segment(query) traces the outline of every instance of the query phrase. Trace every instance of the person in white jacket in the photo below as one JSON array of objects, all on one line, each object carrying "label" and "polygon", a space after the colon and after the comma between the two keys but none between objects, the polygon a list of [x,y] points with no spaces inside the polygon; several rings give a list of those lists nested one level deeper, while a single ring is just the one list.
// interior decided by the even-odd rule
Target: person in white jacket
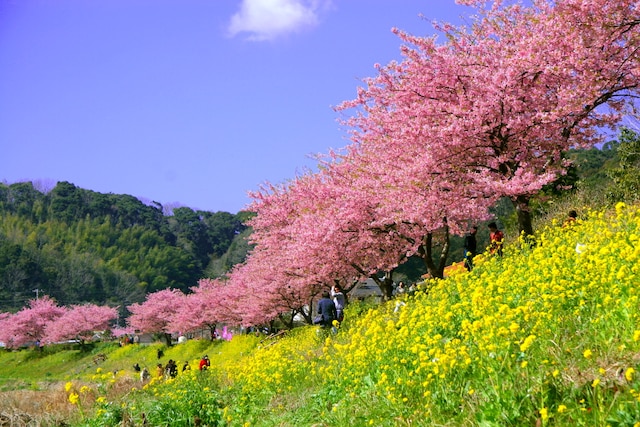
[{"label": "person in white jacket", "polygon": [[342,323],[344,316],[344,309],[346,305],[346,298],[339,285],[334,285],[331,289],[331,296],[334,302],[336,308],[337,320]]}]

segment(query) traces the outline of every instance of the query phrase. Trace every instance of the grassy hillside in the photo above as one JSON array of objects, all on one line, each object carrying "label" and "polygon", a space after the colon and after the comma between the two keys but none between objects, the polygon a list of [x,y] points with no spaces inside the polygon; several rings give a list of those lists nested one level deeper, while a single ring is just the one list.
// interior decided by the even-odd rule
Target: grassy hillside
[{"label": "grassy hillside", "polygon": [[[535,247],[509,243],[502,258],[481,257],[472,273],[461,272],[445,280],[425,283],[418,294],[374,307],[353,304],[348,308],[346,320],[336,335],[310,327],[298,328],[279,338],[266,339],[249,335],[235,336],[231,342],[192,341],[166,350],[162,360],[189,360],[193,366],[205,351],[212,359],[212,370],[202,373],[195,368],[171,380],[153,380],[143,386],[131,370],[132,363],[156,364],[158,345],[96,348],[85,353],[68,350],[50,354],[27,351],[0,354],[0,374],[3,389],[22,383],[32,389],[0,395],[0,402],[14,402],[15,393],[36,393],[35,401],[48,394],[50,405],[48,419],[27,407],[5,403],[0,413],[17,418],[21,414],[53,423],[62,419],[73,425],[266,426],[640,426],[640,316],[639,311],[640,209],[620,203],[612,210],[583,212],[579,222],[563,228],[561,219],[540,230]],[[92,358],[100,351],[108,358],[95,366]]]}]

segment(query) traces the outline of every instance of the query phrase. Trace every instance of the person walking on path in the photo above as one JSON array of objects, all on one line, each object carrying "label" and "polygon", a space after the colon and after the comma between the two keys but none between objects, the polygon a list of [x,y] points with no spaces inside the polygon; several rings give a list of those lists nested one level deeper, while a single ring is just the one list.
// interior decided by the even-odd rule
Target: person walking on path
[{"label": "person walking on path", "polygon": [[477,239],[476,241],[477,226],[473,226],[470,231],[470,232],[465,235],[463,247],[464,253],[464,264],[467,270],[470,271],[473,269],[473,259],[477,252]]},{"label": "person walking on path", "polygon": [[336,307],[334,301],[330,298],[330,294],[328,291],[324,291],[321,298],[318,303],[317,310],[318,314],[322,315],[322,319],[319,324],[323,328],[327,328],[332,326],[333,321],[337,319]]},{"label": "person walking on path", "polygon": [[344,310],[346,306],[346,297],[342,291],[341,287],[338,285],[336,285],[331,288],[331,296],[333,300],[335,306],[336,312],[336,319],[340,322],[342,322],[344,318]]}]

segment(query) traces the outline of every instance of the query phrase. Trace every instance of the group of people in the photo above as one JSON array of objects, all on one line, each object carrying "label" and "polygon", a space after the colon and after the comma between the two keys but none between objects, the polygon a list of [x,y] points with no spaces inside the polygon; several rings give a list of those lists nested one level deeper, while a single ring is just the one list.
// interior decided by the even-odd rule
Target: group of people
[{"label": "group of people", "polygon": [[[176,378],[178,374],[178,366],[176,362],[172,358],[163,366],[162,362],[156,365],[156,377],[165,379]],[[146,382],[151,378],[151,374],[146,367],[142,368],[136,362],[133,366],[134,371],[139,372],[141,382]],[[188,362],[189,361],[185,361],[182,367],[182,372],[190,370],[190,366]]]},{"label": "group of people", "polygon": [[317,315],[314,322],[324,328],[335,328],[334,321],[341,323],[344,318],[344,310],[347,304],[347,300],[345,295],[339,285],[333,285],[330,291],[325,291],[322,293],[322,297],[319,301],[317,307]]},{"label": "group of people", "polygon": [[[178,375],[178,365],[172,358],[163,366],[161,362],[156,365],[156,376],[159,378],[163,378],[167,379],[174,378]],[[140,372],[140,381],[145,382],[151,378],[151,374],[147,368],[141,368],[139,364],[137,363],[132,366],[135,372]],[[199,363],[199,371],[206,371],[210,366],[210,361],[208,356],[204,355]],[[188,361],[185,361],[182,367],[182,373],[191,369]]]},{"label": "group of people", "polygon": [[139,344],[141,338],[137,335],[130,335],[126,334],[122,336],[121,335],[119,342],[119,346],[122,347],[126,345],[133,344]]},{"label": "group of people", "polygon": [[411,284],[407,289],[407,287],[403,281],[400,281],[396,287],[395,286],[394,294],[396,295],[400,295],[406,293],[410,295],[412,295],[417,290],[416,283],[411,283]]},{"label": "group of people", "polygon": [[[477,241],[476,236],[478,227],[474,225],[471,229],[470,232],[465,235],[463,244],[464,256],[464,262],[465,268],[470,272],[473,268],[473,259],[477,253]],[[492,254],[502,256],[502,252],[504,237],[504,233],[500,230],[495,222],[492,222],[487,225],[490,233],[489,237],[490,241],[488,250]]]},{"label": "group of people", "polygon": [[[470,232],[465,235],[463,247],[464,251],[464,265],[469,272],[473,269],[473,259],[477,252],[477,244],[476,235],[478,228],[477,226],[473,226],[470,231]],[[490,242],[488,248],[490,253],[502,256],[503,250],[504,233],[500,230],[495,222],[490,222],[487,226],[490,233],[489,238]],[[563,227],[569,227],[577,221],[578,215],[576,210],[570,210],[566,219],[563,224]]]}]

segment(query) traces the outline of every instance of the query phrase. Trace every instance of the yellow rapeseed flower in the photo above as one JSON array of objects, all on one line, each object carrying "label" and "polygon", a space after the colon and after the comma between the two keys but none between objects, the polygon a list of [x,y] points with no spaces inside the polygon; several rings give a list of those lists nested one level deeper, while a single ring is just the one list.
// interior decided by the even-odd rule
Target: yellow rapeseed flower
[{"label": "yellow rapeseed flower", "polygon": [[532,344],[536,338],[536,336],[532,334],[527,337],[520,346],[520,350],[521,352],[525,352]]},{"label": "yellow rapeseed flower", "polygon": [[549,416],[548,411],[546,407],[544,407],[540,409],[540,415],[543,421],[543,422],[548,420],[549,418]]},{"label": "yellow rapeseed flower", "polygon": [[583,353],[583,357],[588,359],[591,358],[592,354],[593,354],[591,350],[590,349],[586,349]]},{"label": "yellow rapeseed flower", "polygon": [[562,413],[566,412],[567,408],[568,407],[564,405],[562,404],[558,406],[557,411],[558,413]]},{"label": "yellow rapeseed flower", "polygon": [[76,393],[71,393],[68,398],[69,402],[74,405],[78,404],[79,400],[79,395]]},{"label": "yellow rapeseed flower", "polygon": [[633,380],[635,372],[634,368],[630,367],[625,371],[625,374],[624,374],[627,381],[629,381],[629,382]]},{"label": "yellow rapeseed flower", "polygon": [[68,393],[72,388],[73,387],[73,383],[71,382],[67,382],[65,385],[65,391]]}]

